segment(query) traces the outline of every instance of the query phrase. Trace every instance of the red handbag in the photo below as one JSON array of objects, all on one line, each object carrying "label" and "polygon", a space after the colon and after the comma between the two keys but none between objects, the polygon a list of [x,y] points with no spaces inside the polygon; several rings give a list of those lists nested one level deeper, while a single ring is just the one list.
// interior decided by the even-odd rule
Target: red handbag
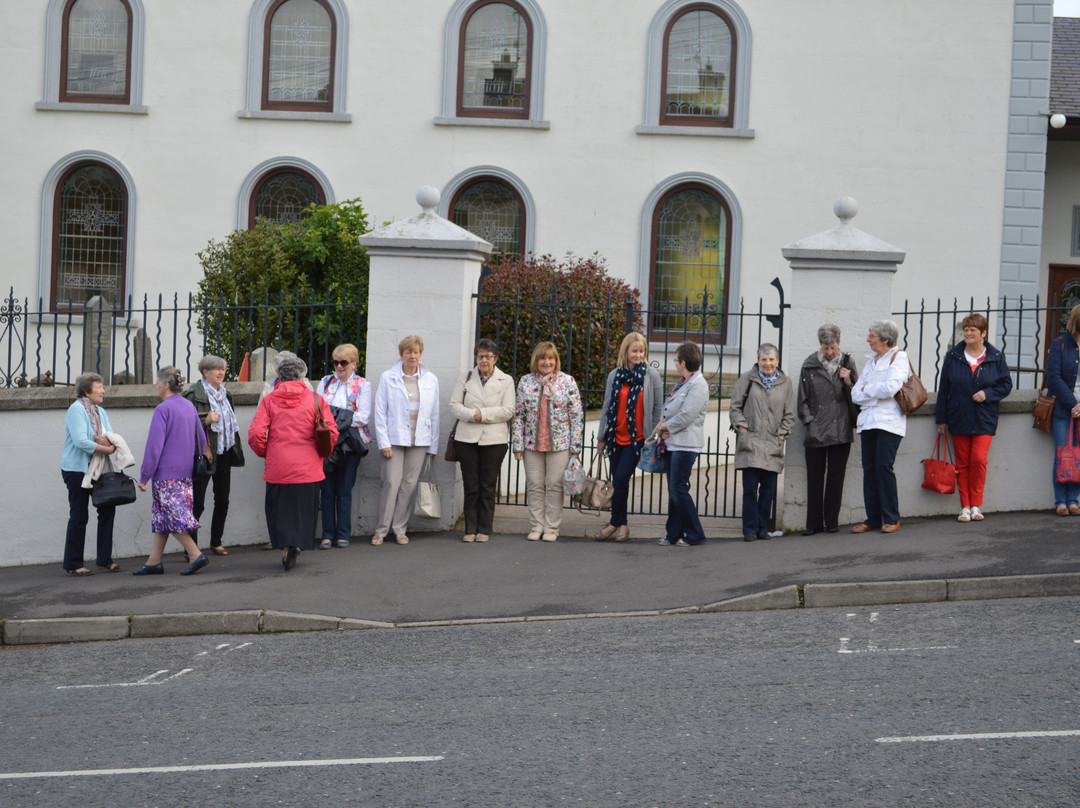
[{"label": "red handbag", "polygon": [[[944,494],[954,494],[958,474],[955,464],[951,462],[950,444],[947,436],[939,434],[935,443],[933,455],[929,458],[923,460],[924,468],[924,479],[921,487],[928,490]],[[941,456],[941,444],[944,437],[944,457]]]},{"label": "red handbag", "polygon": [[1080,483],[1080,449],[1075,442],[1076,420],[1071,418],[1068,438],[1065,445],[1057,448],[1056,453],[1056,481],[1062,483]]}]

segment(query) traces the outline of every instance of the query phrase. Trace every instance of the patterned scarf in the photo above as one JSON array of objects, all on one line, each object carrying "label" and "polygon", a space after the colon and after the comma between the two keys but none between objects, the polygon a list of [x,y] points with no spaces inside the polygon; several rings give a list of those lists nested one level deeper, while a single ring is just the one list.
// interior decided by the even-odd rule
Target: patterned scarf
[{"label": "patterned scarf", "polygon": [[631,444],[637,443],[640,437],[639,431],[644,425],[636,424],[636,408],[639,397],[642,393],[647,371],[647,364],[643,362],[631,369],[617,368],[612,385],[612,394],[606,414],[607,424],[604,437],[606,453],[611,457],[616,449],[617,408],[622,386],[629,388],[625,416],[630,436]]},{"label": "patterned scarf", "polygon": [[778,379],[779,375],[778,370],[774,372],[772,376],[765,376],[758,366],[758,375],[766,390],[768,392]]},{"label": "patterned scarf", "polygon": [[841,365],[842,355],[838,354],[834,359],[827,359],[820,350],[817,353],[818,360],[830,376],[835,376]]},{"label": "patterned scarf", "polygon": [[686,378],[680,378],[671,391],[665,399],[665,403],[671,400],[679,389],[694,378],[694,377],[698,372],[696,371]]},{"label": "patterned scarf", "polygon": [[211,410],[219,414],[220,418],[210,426],[211,431],[217,433],[217,454],[221,454],[230,450],[235,442],[235,437],[239,429],[238,422],[232,409],[229,404],[224,386],[216,390],[204,379],[202,383],[204,389],[208,396]]},{"label": "patterned scarf", "polygon": [[98,407],[85,397],[80,397],[79,401],[87,411],[92,424],[93,432],[95,437],[99,436],[103,434],[103,426]]}]

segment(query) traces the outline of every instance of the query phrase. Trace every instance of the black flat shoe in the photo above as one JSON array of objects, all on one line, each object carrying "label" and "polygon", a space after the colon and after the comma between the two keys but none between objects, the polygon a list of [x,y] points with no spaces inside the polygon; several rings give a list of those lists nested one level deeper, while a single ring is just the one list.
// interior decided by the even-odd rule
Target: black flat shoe
[{"label": "black flat shoe", "polygon": [[761,541],[770,540],[771,537],[769,536],[768,532],[761,532],[756,535],[756,540]]},{"label": "black flat shoe", "polygon": [[803,530],[801,535],[805,537],[812,536],[823,532],[821,528],[813,529],[807,528],[809,529]]},{"label": "black flat shoe", "polygon": [[145,565],[132,571],[132,575],[161,575],[164,571],[162,562],[154,565]]},{"label": "black flat shoe", "polygon": [[838,527],[829,527],[827,528],[826,529],[826,533],[833,534],[840,532]]},{"label": "black flat shoe", "polygon": [[84,568],[73,570],[66,570],[66,574],[70,576],[79,577],[84,577],[89,576],[94,574],[94,571]]},{"label": "black flat shoe", "polygon": [[107,565],[102,565],[98,564],[97,567],[98,570],[104,572],[118,572],[122,570],[122,567],[118,564],[114,562]]},{"label": "black flat shoe", "polygon": [[298,548],[290,546],[287,551],[286,557],[283,560],[283,564],[285,571],[288,571],[295,567],[297,559],[299,553]]},{"label": "black flat shoe", "polygon": [[182,575],[190,575],[195,573],[202,568],[208,565],[209,561],[205,554],[203,552],[179,573]]},{"label": "black flat shoe", "polygon": [[756,536],[747,534],[743,536],[743,541],[746,542],[752,542],[756,540]]}]

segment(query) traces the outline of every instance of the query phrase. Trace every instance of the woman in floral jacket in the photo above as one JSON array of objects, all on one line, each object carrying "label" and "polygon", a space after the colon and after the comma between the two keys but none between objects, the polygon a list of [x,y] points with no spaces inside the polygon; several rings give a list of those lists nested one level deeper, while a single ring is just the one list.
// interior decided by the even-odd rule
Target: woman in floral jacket
[{"label": "woman in floral jacket", "polygon": [[544,341],[535,346],[530,363],[531,372],[520,379],[517,390],[515,413],[512,424],[512,447],[516,460],[524,461],[531,526],[527,539],[553,542],[557,539],[563,511],[563,475],[571,457],[580,454],[583,437],[583,409],[577,384],[571,376],[561,372],[559,354],[553,343]]}]

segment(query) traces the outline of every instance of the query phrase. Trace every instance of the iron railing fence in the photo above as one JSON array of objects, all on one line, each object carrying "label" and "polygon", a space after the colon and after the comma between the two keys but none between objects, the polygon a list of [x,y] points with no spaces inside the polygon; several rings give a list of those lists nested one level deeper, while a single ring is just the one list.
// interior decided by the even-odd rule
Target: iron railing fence
[{"label": "iron railing fence", "polygon": [[[151,383],[158,367],[176,365],[189,379],[196,378],[199,359],[208,353],[222,356],[229,363],[228,378],[235,381],[247,356],[263,357],[263,366],[250,368],[254,378],[273,376],[261,347],[293,351],[306,361],[313,379],[332,371],[330,353],[342,341],[354,342],[366,332],[366,305],[353,300],[328,301],[280,294],[257,300],[203,303],[194,294],[151,297],[145,294],[140,302],[130,295],[123,306],[91,305],[80,311],[50,312],[43,299],[17,298],[12,290],[0,303],[0,387],[15,388],[34,386],[70,385],[85,371],[99,372],[110,384]],[[366,354],[360,345],[361,373]]]},{"label": "iron railing fence", "polygon": [[[554,286],[548,295],[483,298],[482,286],[477,295],[477,336],[493,338],[499,346],[499,366],[517,379],[529,371],[532,347],[543,340],[554,342],[560,354],[562,369],[576,379],[585,407],[586,433],[582,461],[587,467],[596,461],[596,429],[607,374],[615,366],[618,347],[628,330],[640,330],[649,335],[650,363],[659,371],[669,390],[678,376],[673,365],[675,349],[684,341],[698,342],[704,353],[703,371],[713,402],[706,420],[706,446],[698,459],[693,484],[695,500],[703,517],[738,517],[742,506],[735,495],[734,442],[729,433],[727,409],[719,401],[729,398],[735,379],[756,361],[755,349],[764,342],[772,342],[783,351],[784,290],[778,279],[772,281],[780,300],[768,306],[763,299],[749,306],[742,300],[736,311],[728,311],[705,289],[696,300],[685,299],[681,304],[666,303],[653,309],[643,308],[632,299],[596,298],[562,293]],[[658,515],[667,513],[666,484],[661,474],[634,476],[629,503],[630,513]],[[508,455],[499,483],[499,504],[526,505],[524,466]],[[645,331],[647,324],[660,321],[670,324],[666,331]],[[719,339],[723,332],[731,339]],[[727,326],[722,333],[717,324]]]},{"label": "iron railing fence", "polygon": [[1041,305],[1039,295],[1032,299],[1003,297],[997,306],[988,297],[983,305],[972,296],[965,301],[955,298],[950,302],[921,300],[915,305],[905,301],[903,309],[892,314],[900,329],[899,344],[909,355],[915,370],[928,390],[937,390],[944,355],[963,338],[961,323],[971,313],[980,313],[989,320],[988,341],[1002,352],[1013,375],[1014,388],[1020,390],[1038,389],[1043,386],[1046,354],[1052,339],[1064,333],[1069,313],[1077,301],[1070,299],[1053,299],[1046,305]]}]

